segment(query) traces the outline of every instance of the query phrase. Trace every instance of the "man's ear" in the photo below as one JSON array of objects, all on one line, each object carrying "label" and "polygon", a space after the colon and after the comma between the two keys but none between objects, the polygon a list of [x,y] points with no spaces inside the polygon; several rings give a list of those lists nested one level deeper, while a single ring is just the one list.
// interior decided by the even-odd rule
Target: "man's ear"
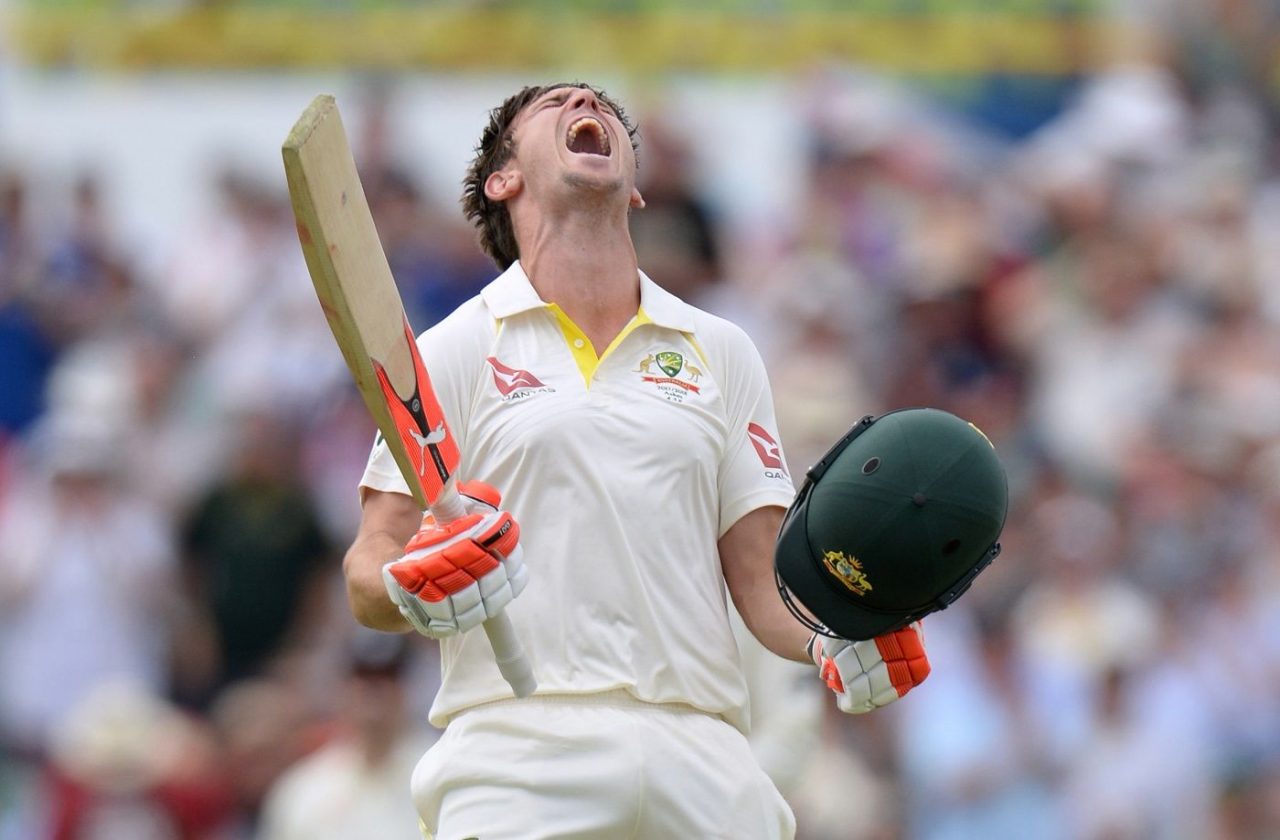
[{"label": "man's ear", "polygon": [[494,202],[503,202],[518,194],[522,186],[522,177],[519,171],[511,168],[504,168],[490,174],[484,184],[485,197]]},{"label": "man's ear", "polygon": [[637,188],[633,187],[630,199],[630,205],[631,209],[641,209],[645,207],[645,202],[641,194]]}]

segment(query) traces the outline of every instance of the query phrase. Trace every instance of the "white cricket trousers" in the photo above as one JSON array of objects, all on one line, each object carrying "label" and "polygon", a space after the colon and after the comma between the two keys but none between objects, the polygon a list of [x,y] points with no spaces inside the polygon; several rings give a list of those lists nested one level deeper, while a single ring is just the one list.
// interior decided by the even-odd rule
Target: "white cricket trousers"
[{"label": "white cricket trousers", "polygon": [[683,706],[645,704],[620,691],[594,695],[537,697],[484,705],[457,716],[417,765],[412,778],[413,798],[428,835],[436,840],[788,840],[796,833],[793,812],[754,758],[744,734],[721,719]]}]

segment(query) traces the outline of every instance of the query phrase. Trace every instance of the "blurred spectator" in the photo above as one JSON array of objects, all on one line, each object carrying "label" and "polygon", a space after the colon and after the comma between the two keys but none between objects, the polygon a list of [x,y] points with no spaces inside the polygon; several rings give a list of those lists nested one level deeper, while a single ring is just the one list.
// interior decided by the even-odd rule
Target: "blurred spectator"
[{"label": "blurred spectator", "polygon": [[219,175],[219,201],[210,216],[177,240],[172,260],[157,285],[167,326],[193,357],[187,373],[198,387],[190,388],[195,407],[213,418],[270,403],[276,411],[304,414],[323,402],[332,389],[348,382],[349,376],[311,287],[289,206],[280,190],[232,168]]},{"label": "blurred spectator", "polygon": [[1268,91],[1274,92],[1274,35],[1280,25],[1280,14],[1273,4],[1246,2],[1242,0],[1205,0],[1196,3],[1186,2],[1174,4],[1176,13],[1163,22],[1178,47],[1172,53],[1174,63],[1193,101],[1203,103],[1227,91],[1236,91],[1247,99],[1265,107],[1275,101],[1267,96]]},{"label": "blurred spectator", "polygon": [[49,826],[41,835],[56,840],[212,840],[232,815],[232,803],[229,785],[208,725],[182,713],[139,686],[125,681],[103,684],[86,696],[55,733],[49,772]]},{"label": "blurred spectator", "polygon": [[129,392],[132,436],[126,458],[134,485],[165,509],[166,513],[175,519],[194,504],[196,496],[203,493],[216,476],[233,442],[227,439],[235,429],[201,403],[199,378],[190,376],[190,347],[166,324],[156,323],[138,328],[119,340],[117,352],[124,370],[119,376],[118,387]]},{"label": "blurred spectator", "polygon": [[306,432],[297,443],[299,464],[304,482],[315,505],[326,535],[334,545],[345,544],[355,532],[359,522],[360,510],[358,495],[352,488],[357,485],[366,463],[369,449],[377,431],[366,405],[352,383],[331,393],[325,403],[306,419]]},{"label": "blurred spectator", "polygon": [[794,483],[799,486],[805,473],[858,418],[882,409],[876,396],[874,375],[860,364],[871,352],[867,338],[857,336],[851,326],[869,326],[868,310],[872,310],[860,279],[843,264],[817,253],[801,254],[778,267],[779,274],[763,305],[772,317],[762,353],[768,355],[780,435],[784,441]]},{"label": "blurred spectator", "polygon": [[[909,836],[924,838],[1068,838],[1052,790],[1052,769],[1045,741],[1048,711],[1033,708],[1026,693],[1027,675],[1005,615],[976,613],[960,605],[926,619],[926,641],[937,664],[928,681],[930,692],[899,710],[896,730],[902,764],[901,777]],[[963,716],[964,725],[957,725],[957,713]]]},{"label": "blurred spectator", "polygon": [[1193,451],[1186,454],[1206,466],[1228,463],[1280,436],[1280,354],[1280,338],[1274,326],[1261,319],[1252,294],[1235,303],[1215,307],[1203,315],[1197,342],[1178,358],[1178,407],[1184,420],[1181,429]]},{"label": "blurred spectator", "polygon": [[1120,523],[1108,507],[1088,496],[1070,492],[1043,499],[1030,514],[1034,529],[1033,544],[1039,556],[1021,558],[1023,562],[1035,562],[1035,578],[1012,607],[1011,623],[1018,656],[1025,664],[1021,679],[1029,700],[1039,711],[1037,717],[1055,761],[1073,752],[1089,725],[1090,704],[1102,674],[1109,669],[1133,665],[1154,654],[1159,632],[1159,615],[1156,603],[1117,572],[1123,543]]},{"label": "blurred spectator", "polygon": [[645,208],[630,215],[631,234],[641,268],[666,289],[681,298],[699,305],[712,291],[712,287],[723,279],[717,231],[711,211],[694,184],[690,143],[659,111],[640,117],[640,161],[636,185],[645,199]]},{"label": "blurred spectator", "polygon": [[4,359],[0,371],[0,453],[12,436],[25,430],[44,410],[44,380],[53,364],[56,350],[52,336],[40,321],[32,300],[37,261],[36,238],[29,216],[26,183],[21,174],[6,172],[0,179],[0,359]]},{"label": "blurred spectator", "polygon": [[1185,674],[1160,673],[1163,667],[1143,668],[1147,691],[1142,691],[1131,665],[1115,664],[1102,671],[1095,697],[1094,720],[1084,740],[1076,744],[1067,763],[1062,783],[1065,824],[1071,836],[1085,840],[1123,840],[1129,838],[1196,838],[1213,836],[1213,796],[1206,749],[1207,722],[1195,683]]},{"label": "blurred spectator", "polygon": [[[882,840],[905,835],[898,772],[886,748],[878,742],[876,727],[869,719],[851,719],[840,714],[824,696],[823,712],[818,721],[819,743],[815,750],[808,754],[802,774],[788,799],[797,817],[797,840]],[[885,734],[889,731],[881,727],[880,732]]]},{"label": "blurred spectator", "polygon": [[1117,482],[1127,453],[1134,450],[1149,435],[1173,398],[1176,359],[1193,333],[1184,313],[1170,307],[1153,275],[1147,256],[1130,246],[1126,236],[1107,229],[1073,241],[1032,270],[1045,310],[1033,312],[1031,360],[1033,371],[1031,411],[1053,458],[1080,481],[1099,487]]},{"label": "blurred spectator", "polygon": [[324,745],[290,768],[274,784],[264,806],[260,840],[346,840],[357,837],[414,840],[421,838],[416,811],[410,796],[409,781],[415,766],[438,733],[409,717],[404,675],[409,653],[409,637],[360,630],[356,632],[349,651],[349,674],[345,680],[335,731]]},{"label": "blurred spectator", "polygon": [[269,192],[266,187],[232,167],[222,167],[215,179],[216,199],[208,217],[177,239],[171,265],[160,288],[169,318],[182,335],[202,346],[222,339],[240,317],[255,304],[262,290],[277,286],[284,248],[279,228],[287,224],[281,196]]},{"label": "blurred spectator", "polygon": [[263,411],[236,418],[236,448],[224,474],[215,481],[190,512],[183,527],[186,580],[196,614],[183,648],[187,656],[178,689],[183,699],[203,704],[232,681],[263,674],[293,648],[302,646],[327,615],[329,585],[337,566],[333,549],[320,526],[311,500],[298,478],[288,422]]},{"label": "blurred spectator", "polygon": [[103,681],[128,678],[154,693],[163,694],[167,687],[169,647],[179,599],[176,583],[177,560],[169,521],[132,487],[121,481],[123,437],[91,416],[69,415],[49,418],[36,439],[38,450],[32,471],[23,478],[23,492],[9,495],[0,511],[0,732],[8,746],[38,757],[48,749],[50,734]]},{"label": "blurred spectator", "polygon": [[[1192,593],[1216,588],[1214,580],[1234,562],[1254,527],[1255,509],[1192,459],[1178,456],[1167,448],[1143,447],[1131,454],[1120,491],[1122,504],[1127,512],[1126,565],[1131,579],[1150,595],[1182,605]],[[1233,459],[1221,458],[1222,450],[1215,447],[1221,466],[1225,468]]]},{"label": "blurred spectator", "polygon": [[420,333],[474,295],[497,274],[497,270],[474,245],[474,232],[464,225],[459,214],[442,212],[425,198],[418,186],[402,171],[389,167],[363,175],[371,208],[389,264],[402,296],[411,325]]},{"label": "blurred spectator", "polygon": [[134,275],[114,246],[109,229],[99,184],[93,176],[80,176],[74,185],[71,222],[52,242],[32,294],[40,315],[55,340],[63,346],[108,330],[127,329],[132,314]]},{"label": "blurred spectator", "polygon": [[37,237],[30,216],[27,180],[22,172],[6,171],[0,177],[0,254],[4,255],[0,263],[0,289],[3,300],[8,301],[20,293],[29,292],[37,271]]},{"label": "blurred spectator", "polygon": [[213,840],[258,840],[266,797],[285,771],[317,747],[319,734],[312,728],[315,721],[311,698],[305,695],[302,686],[278,678],[254,677],[229,684],[219,693],[209,711],[220,763],[230,786],[231,816],[215,836]]},{"label": "blurred spectator", "polygon": [[355,152],[368,202],[390,267],[399,288],[410,324],[421,333],[474,295],[498,273],[496,269],[475,244],[475,233],[457,210],[454,195],[443,202],[427,193],[406,167],[396,163],[394,79],[378,75],[366,80],[361,98],[364,111]]}]

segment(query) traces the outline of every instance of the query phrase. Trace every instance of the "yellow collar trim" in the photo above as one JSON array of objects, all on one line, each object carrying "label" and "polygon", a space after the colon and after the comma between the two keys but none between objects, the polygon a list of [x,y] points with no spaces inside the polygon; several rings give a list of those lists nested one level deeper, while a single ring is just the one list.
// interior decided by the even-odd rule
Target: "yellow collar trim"
[{"label": "yellow collar trim", "polygon": [[630,333],[643,324],[654,323],[641,307],[637,313],[612,341],[602,354],[598,355],[591,341],[582,330],[557,304],[552,303],[547,305],[560,327],[568,348],[576,363],[588,390],[595,372],[602,361],[610,355]]}]

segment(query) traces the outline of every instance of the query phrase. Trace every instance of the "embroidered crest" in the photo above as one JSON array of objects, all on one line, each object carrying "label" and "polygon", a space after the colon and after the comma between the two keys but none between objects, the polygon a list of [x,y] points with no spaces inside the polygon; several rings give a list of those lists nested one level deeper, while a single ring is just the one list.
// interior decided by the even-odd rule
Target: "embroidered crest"
[{"label": "embroidered crest", "polygon": [[863,564],[856,557],[848,556],[842,551],[829,551],[824,551],[823,562],[828,571],[837,578],[851,591],[858,595],[863,596],[874,588],[863,570]]}]

